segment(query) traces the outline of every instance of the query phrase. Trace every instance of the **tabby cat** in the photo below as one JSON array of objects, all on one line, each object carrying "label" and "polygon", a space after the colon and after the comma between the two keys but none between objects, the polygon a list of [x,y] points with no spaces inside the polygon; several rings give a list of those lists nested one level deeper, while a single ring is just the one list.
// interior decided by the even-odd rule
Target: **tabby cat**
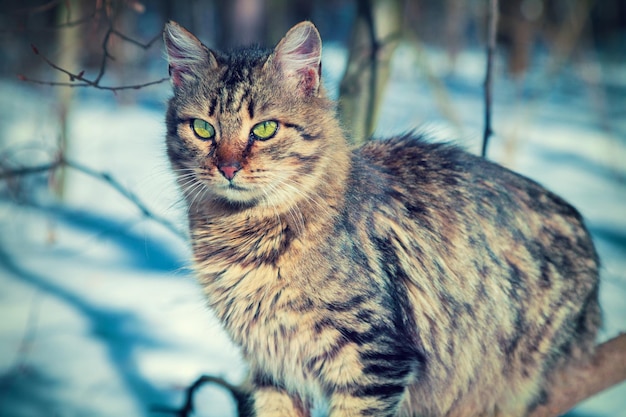
[{"label": "tabby cat", "polygon": [[187,204],[195,268],[210,305],[249,364],[252,408],[257,417],[310,417],[311,407],[325,407],[330,417],[384,416],[525,416],[545,399],[552,374],[566,363],[588,359],[600,321],[597,254],[579,213],[566,202],[529,179],[447,144],[431,143],[416,134],[374,141],[352,150],[321,84],[321,39],[313,23],[303,22],[293,27],[272,51],[250,46],[227,53],[211,50],[175,22],[167,24],[164,33],[173,93],[167,112],[167,152]]}]

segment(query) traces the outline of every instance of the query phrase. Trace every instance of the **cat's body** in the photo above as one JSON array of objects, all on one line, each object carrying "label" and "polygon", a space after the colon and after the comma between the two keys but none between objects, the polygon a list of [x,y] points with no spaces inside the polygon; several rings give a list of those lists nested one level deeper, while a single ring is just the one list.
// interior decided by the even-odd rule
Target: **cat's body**
[{"label": "cat's body", "polygon": [[351,151],[319,83],[319,34],[309,22],[295,26],[272,53],[252,50],[234,55],[220,55],[205,48],[194,37],[176,25],[169,25],[165,35],[175,93],[168,112],[168,153],[187,200],[196,269],[210,304],[250,364],[255,414],[259,417],[308,416],[312,403],[327,400],[330,416],[523,416],[542,400],[552,372],[570,360],[584,360],[591,350],[601,318],[597,301],[598,262],[591,240],[576,210],[532,181],[455,148],[410,137],[373,142]]}]

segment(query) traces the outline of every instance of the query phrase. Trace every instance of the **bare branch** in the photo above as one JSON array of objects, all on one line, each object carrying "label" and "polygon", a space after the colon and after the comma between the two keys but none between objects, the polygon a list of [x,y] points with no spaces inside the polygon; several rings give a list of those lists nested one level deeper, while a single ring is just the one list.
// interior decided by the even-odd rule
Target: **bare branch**
[{"label": "bare branch", "polygon": [[69,73],[70,77],[74,75],[76,80],[83,81],[82,83],[74,83],[70,82],[66,83],[60,82],[54,82],[32,79],[29,78],[23,75],[18,75],[18,77],[21,81],[28,82],[35,84],[54,86],[73,87],[71,88],[82,87],[92,87],[101,90],[105,90],[114,92],[116,91],[134,89],[139,89],[162,83],[170,79],[166,77],[160,79],[140,84],[117,86],[105,86],[97,84],[78,75]]},{"label": "bare branch", "polygon": [[98,74],[93,81],[93,85],[99,85],[100,82],[105,73],[108,60],[114,57],[109,53],[108,48],[108,44],[112,31],[112,26],[110,26],[106,33],[103,39],[102,44],[102,51],[103,51],[102,55],[101,62]]},{"label": "bare branch", "polygon": [[144,202],[133,192],[125,187],[116,179],[108,173],[97,171],[79,163],[65,159],[61,157],[53,162],[37,166],[20,168],[4,171],[0,171],[0,180],[4,180],[12,178],[56,170],[62,167],[67,167],[83,173],[93,178],[100,180],[104,182],[114,189],[126,199],[136,206],[143,216],[159,223],[184,240],[186,240],[186,234],[169,220],[152,212]]},{"label": "bare branch", "polygon": [[542,405],[528,417],[556,417],[562,415],[582,401],[626,379],[626,332],[616,337],[598,346],[590,363],[574,367],[567,368],[555,377],[549,396],[549,400],[547,404]]},{"label": "bare branch", "polygon": [[[84,76],[84,71],[77,73],[70,72],[66,69],[59,66],[53,62],[44,55],[34,46],[32,46],[33,50],[47,65],[56,70],[68,75],[70,82],[55,82],[32,79],[21,74],[17,77],[22,81],[43,85],[73,87],[91,87],[102,90],[115,91],[133,89],[139,89],[153,85],[159,84],[169,80],[169,76],[159,79],[139,84],[120,86],[104,86],[100,84],[101,79],[104,74],[106,66],[106,59],[111,56],[106,49],[106,44],[103,46],[104,54],[98,75],[93,81]],[[108,31],[106,37],[107,42],[112,31]]]},{"label": "bare branch", "polygon": [[67,75],[71,82],[56,82],[33,79],[21,74],[17,77],[22,81],[43,85],[70,87],[74,88],[79,87],[90,87],[102,90],[112,91],[116,91],[132,89],[139,89],[168,81],[170,77],[164,77],[160,79],[138,84],[119,86],[107,86],[101,85],[101,81],[106,71],[107,60],[114,59],[108,50],[108,43],[112,35],[115,35],[126,41],[146,50],[153,45],[160,37],[160,35],[155,36],[149,42],[144,44],[125,35],[110,26],[104,37],[102,45],[103,54],[99,70],[95,79],[89,79],[84,76],[84,70],[78,73],[74,73],[60,66],[53,62],[43,54],[39,50],[35,45],[30,45],[34,53],[39,56],[49,66],[55,70]]},{"label": "bare branch", "polygon": [[203,385],[208,383],[215,384],[227,390],[233,397],[236,402],[239,417],[246,417],[251,415],[250,392],[241,386],[231,384],[223,378],[209,375],[202,375],[190,386],[186,389],[185,402],[181,408],[162,407],[158,406],[152,407],[152,411],[161,413],[170,414],[180,417],[188,417],[192,415],[194,411],[194,405],[193,400],[195,392]]},{"label": "bare branch", "polygon": [[492,92],[493,76],[492,74],[493,70],[493,57],[496,46],[496,36],[498,16],[498,0],[489,0],[488,15],[488,30],[487,53],[487,60],[486,73],[484,85],[485,92],[484,96],[485,110],[485,114],[484,116],[485,122],[482,147],[481,156],[486,157],[487,148],[489,139],[493,132],[491,122]]},{"label": "bare branch", "polygon": [[151,40],[146,43],[143,43],[123,34],[117,30],[113,29],[112,28],[111,32],[123,40],[127,42],[137,46],[145,50],[149,49],[155,42],[162,39],[162,34],[160,33],[154,36]]},{"label": "bare branch", "polygon": [[[68,20],[62,27],[75,26],[86,22],[95,18],[99,15],[103,15],[108,27],[103,37],[101,47],[102,51],[102,55],[97,75],[93,78],[87,78],[84,74],[84,70],[77,73],[71,71],[61,65],[58,65],[43,54],[33,45],[31,46],[35,54],[39,56],[45,64],[55,70],[68,76],[69,82],[49,81],[34,79],[19,73],[18,78],[22,81],[42,85],[65,87],[90,87],[102,90],[114,91],[133,89],[138,89],[166,82],[169,78],[167,77],[143,83],[119,86],[107,86],[100,84],[106,72],[108,61],[115,59],[109,50],[109,44],[112,37],[115,36],[126,42],[146,50],[156,43],[161,38],[161,34],[157,34],[146,43],[142,42],[131,37],[114,28],[113,18],[111,16],[112,11],[108,9],[106,4],[97,3],[96,7],[90,15],[75,21],[70,21],[69,12],[68,8]],[[138,4],[131,0],[127,0],[129,7],[138,10]],[[52,1],[48,7],[52,7],[58,4]],[[26,12],[29,9],[24,9],[20,12]]]}]

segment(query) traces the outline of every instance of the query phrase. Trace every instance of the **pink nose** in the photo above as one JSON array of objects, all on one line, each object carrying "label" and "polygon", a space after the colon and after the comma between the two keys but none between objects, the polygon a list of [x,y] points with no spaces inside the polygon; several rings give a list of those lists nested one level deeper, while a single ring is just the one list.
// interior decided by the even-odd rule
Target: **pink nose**
[{"label": "pink nose", "polygon": [[236,174],[241,168],[240,164],[238,163],[230,163],[232,164],[218,165],[218,169],[227,180],[232,180]]}]

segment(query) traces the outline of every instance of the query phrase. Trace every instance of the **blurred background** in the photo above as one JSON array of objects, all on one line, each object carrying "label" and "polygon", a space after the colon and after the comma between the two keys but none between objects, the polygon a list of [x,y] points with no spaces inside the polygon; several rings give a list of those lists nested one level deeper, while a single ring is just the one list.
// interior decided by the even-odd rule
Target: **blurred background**
[{"label": "blurred background", "polygon": [[[164,153],[164,113],[170,89],[161,36],[164,23],[173,19],[194,33],[210,48],[223,49],[251,43],[273,46],[297,22],[310,19],[318,27],[324,43],[323,76],[328,95],[339,100],[340,115],[354,142],[416,130],[480,153],[485,122],[484,91],[489,0],[257,0],[134,1],[130,0],[0,1],[0,416],[141,416],[168,415],[167,411],[182,405],[185,389],[202,373],[216,374],[236,384],[245,377],[245,364],[208,310],[190,271],[184,210]],[[486,156],[545,185],[579,207],[593,235],[603,262],[601,298],[606,317],[601,341],[626,330],[626,8],[625,0],[500,0],[493,70],[493,132]],[[580,405],[571,416],[626,417],[626,384],[622,384]],[[225,391],[207,386],[198,393],[197,416],[232,416],[236,406]]]}]

